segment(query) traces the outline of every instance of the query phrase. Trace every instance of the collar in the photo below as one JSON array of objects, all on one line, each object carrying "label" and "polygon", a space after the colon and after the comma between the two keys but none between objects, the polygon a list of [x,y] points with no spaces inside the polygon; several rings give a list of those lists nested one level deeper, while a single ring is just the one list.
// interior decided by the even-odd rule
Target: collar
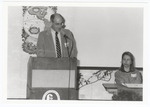
[{"label": "collar", "polygon": [[[56,30],[55,32],[51,27],[51,30],[52,34],[55,34]],[[59,33],[59,32],[58,31],[58,33]]]},{"label": "collar", "polygon": [[[56,30],[55,32],[51,27],[48,31],[47,29],[47,35],[49,35],[53,33],[55,34]],[[64,34],[61,32],[59,32],[57,33],[63,36]]]}]

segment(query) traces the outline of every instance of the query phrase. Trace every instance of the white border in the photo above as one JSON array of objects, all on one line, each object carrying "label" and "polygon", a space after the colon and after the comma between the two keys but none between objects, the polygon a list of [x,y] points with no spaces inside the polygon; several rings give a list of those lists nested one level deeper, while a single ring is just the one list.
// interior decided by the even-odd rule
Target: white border
[{"label": "white border", "polygon": [[[33,104],[36,106],[35,104],[50,104],[56,106],[62,106],[63,103],[63,106],[77,106],[77,105],[89,107],[94,106],[117,106],[135,106],[135,107],[140,106],[146,106],[150,105],[149,98],[150,95],[148,90],[150,89],[148,83],[150,80],[148,76],[148,75],[150,71],[149,65],[148,65],[150,57],[149,56],[150,54],[149,49],[150,51],[149,45],[150,47],[149,38],[149,24],[150,22],[148,22],[149,16],[149,11],[150,5],[148,1],[146,0],[146,3],[123,3],[92,3],[86,2],[78,3],[74,3],[52,2],[22,2],[3,2],[2,7],[2,13],[3,11],[2,17],[3,15],[2,24],[3,27],[2,32],[3,37],[2,40],[2,50],[3,48],[2,55],[2,72],[3,70],[1,77],[3,78],[2,97],[3,95],[2,102],[2,106],[7,106],[4,104],[24,104],[24,106],[28,106],[28,104]],[[74,6],[81,7],[85,6],[92,7],[143,7],[144,9],[144,37],[143,64],[143,70],[147,73],[143,73],[144,75],[144,79],[143,88],[144,86],[143,93],[144,97],[143,100],[145,101],[141,102],[132,102],[116,101],[118,102],[112,101],[70,101],[52,101],[34,100],[7,100],[6,98],[7,94],[7,31],[8,25],[7,18],[7,10],[8,6],[42,6],[40,5],[46,6],[50,5],[51,3],[51,6],[67,6],[71,7]]]}]

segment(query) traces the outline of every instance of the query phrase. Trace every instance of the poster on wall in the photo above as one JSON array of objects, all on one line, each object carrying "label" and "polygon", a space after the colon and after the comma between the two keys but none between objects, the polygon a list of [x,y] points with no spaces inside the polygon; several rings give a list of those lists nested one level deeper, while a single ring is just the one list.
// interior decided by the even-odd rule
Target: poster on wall
[{"label": "poster on wall", "polygon": [[23,43],[22,45],[23,51],[25,51],[27,53],[32,54],[36,54],[37,48],[37,40],[39,33],[45,30],[49,29],[49,28],[51,25],[50,20],[50,16],[54,13],[56,13],[57,9],[57,7],[55,6],[22,6],[23,16],[23,23],[22,36],[21,34]]}]

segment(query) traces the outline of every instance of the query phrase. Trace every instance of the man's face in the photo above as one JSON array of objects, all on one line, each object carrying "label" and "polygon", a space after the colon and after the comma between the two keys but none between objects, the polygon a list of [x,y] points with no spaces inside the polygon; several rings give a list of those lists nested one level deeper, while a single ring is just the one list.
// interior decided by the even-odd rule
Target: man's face
[{"label": "man's face", "polygon": [[59,32],[62,28],[63,25],[63,21],[62,17],[58,16],[55,16],[55,17],[52,23],[52,27],[54,31]]}]

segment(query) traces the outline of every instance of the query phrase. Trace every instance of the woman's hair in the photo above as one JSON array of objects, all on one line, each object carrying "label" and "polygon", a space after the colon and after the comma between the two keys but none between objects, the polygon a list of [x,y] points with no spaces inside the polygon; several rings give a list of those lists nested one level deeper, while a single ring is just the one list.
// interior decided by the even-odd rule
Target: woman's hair
[{"label": "woman's hair", "polygon": [[[131,59],[130,72],[136,71],[135,70],[135,59],[132,53],[127,51],[122,54],[122,59],[120,59],[123,60],[123,57],[126,55],[128,55]],[[122,62],[122,60],[121,62],[122,64],[121,65],[120,70],[123,72],[125,72],[123,63]]]}]

